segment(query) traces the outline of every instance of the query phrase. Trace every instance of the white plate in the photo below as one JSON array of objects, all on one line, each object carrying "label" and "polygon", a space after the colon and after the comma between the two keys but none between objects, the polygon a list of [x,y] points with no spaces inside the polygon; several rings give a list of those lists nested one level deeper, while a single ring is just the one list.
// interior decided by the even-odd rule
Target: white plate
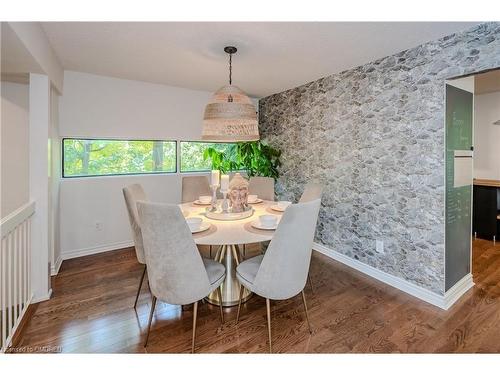
[{"label": "white plate", "polygon": [[283,212],[287,209],[286,208],[282,209],[284,208],[281,208],[277,205],[273,205],[269,207],[271,208],[271,209],[279,212]]},{"label": "white plate", "polygon": [[211,227],[211,224],[207,222],[203,222],[197,230],[191,230],[191,232],[192,234],[201,232],[207,230]]},{"label": "white plate", "polygon": [[263,199],[258,198],[256,201],[252,202],[246,202],[249,204],[258,204],[263,202]]},{"label": "white plate", "polygon": [[273,226],[266,226],[262,225],[259,219],[255,220],[251,222],[251,226],[257,229],[266,230],[273,230],[277,229],[278,226],[281,218],[279,216],[277,219],[276,225],[275,223]]},{"label": "white plate", "polygon": [[211,202],[205,203],[204,203],[199,200],[195,200],[193,203],[196,205],[200,205],[205,206],[211,205]]}]

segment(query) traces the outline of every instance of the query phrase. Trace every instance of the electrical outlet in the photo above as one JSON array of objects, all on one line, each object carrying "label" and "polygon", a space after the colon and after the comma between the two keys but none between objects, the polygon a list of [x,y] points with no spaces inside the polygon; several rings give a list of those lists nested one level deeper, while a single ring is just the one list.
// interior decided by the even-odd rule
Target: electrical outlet
[{"label": "electrical outlet", "polygon": [[376,240],[376,252],[383,254],[384,254],[384,242],[381,240]]},{"label": "electrical outlet", "polygon": [[95,223],[95,230],[98,231],[102,231],[103,227],[103,226],[102,222],[98,221],[96,222]]}]

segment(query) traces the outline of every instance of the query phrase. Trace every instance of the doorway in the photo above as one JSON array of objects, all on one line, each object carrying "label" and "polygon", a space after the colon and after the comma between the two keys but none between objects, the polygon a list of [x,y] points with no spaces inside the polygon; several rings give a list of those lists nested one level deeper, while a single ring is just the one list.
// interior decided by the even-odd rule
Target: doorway
[{"label": "doorway", "polygon": [[488,249],[495,252],[500,232],[500,69],[496,69],[447,81],[446,86],[446,130],[445,134],[446,164],[446,189],[445,216],[446,223],[445,234],[445,292],[466,277],[471,274],[475,256],[479,256],[478,252]]}]

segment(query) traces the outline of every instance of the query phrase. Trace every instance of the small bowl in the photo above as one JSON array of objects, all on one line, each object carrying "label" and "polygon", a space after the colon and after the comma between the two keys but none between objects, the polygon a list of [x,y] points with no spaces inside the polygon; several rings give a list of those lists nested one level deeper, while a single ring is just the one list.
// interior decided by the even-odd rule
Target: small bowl
[{"label": "small bowl", "polygon": [[194,231],[199,229],[200,228],[203,221],[203,219],[198,217],[189,217],[185,219],[191,231]]},{"label": "small bowl", "polygon": [[286,208],[292,204],[290,201],[278,201],[277,206],[281,209],[285,210]]},{"label": "small bowl", "polygon": [[247,202],[250,203],[255,203],[258,199],[258,195],[254,195],[250,194],[249,196],[248,194]]},{"label": "small bowl", "polygon": [[273,215],[269,215],[265,214],[267,215],[260,215],[259,218],[260,223],[264,226],[270,227],[276,225],[277,221],[277,217]]},{"label": "small bowl", "polygon": [[211,196],[199,196],[199,201],[202,203],[207,204],[211,202],[212,198]]}]

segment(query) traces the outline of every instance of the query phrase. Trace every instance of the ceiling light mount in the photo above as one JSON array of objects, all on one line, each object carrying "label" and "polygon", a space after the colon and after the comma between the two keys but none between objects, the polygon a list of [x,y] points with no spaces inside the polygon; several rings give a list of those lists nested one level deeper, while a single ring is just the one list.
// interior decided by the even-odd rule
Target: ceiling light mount
[{"label": "ceiling light mount", "polygon": [[225,52],[231,55],[236,53],[237,52],[237,48],[233,46],[227,46],[224,48],[224,52]]}]

